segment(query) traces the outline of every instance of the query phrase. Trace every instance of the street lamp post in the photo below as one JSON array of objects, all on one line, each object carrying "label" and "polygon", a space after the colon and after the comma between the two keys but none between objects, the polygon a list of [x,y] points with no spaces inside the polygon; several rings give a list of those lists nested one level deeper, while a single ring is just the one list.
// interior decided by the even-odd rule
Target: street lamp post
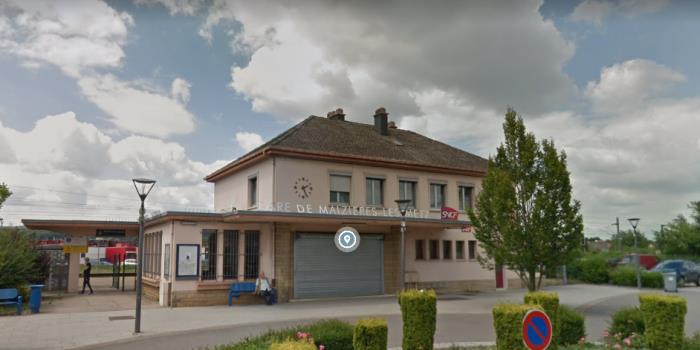
[{"label": "street lamp post", "polygon": [[633,228],[634,244],[634,248],[635,264],[637,284],[638,289],[641,288],[640,264],[638,249],[637,231],[636,230],[638,224],[640,220],[639,218],[629,218],[628,220]]},{"label": "street lamp post", "polygon": [[394,200],[397,204],[402,217],[401,222],[400,252],[400,290],[403,291],[405,287],[405,242],[406,226],[405,215],[411,200],[407,199]]},{"label": "street lamp post", "polygon": [[136,333],[140,333],[141,310],[142,286],[143,254],[144,244],[144,240],[145,208],[144,204],[146,198],[157,181],[141,178],[137,178],[132,180],[141,201],[141,204],[139,214],[139,226],[138,247],[137,258],[136,295],[135,325],[134,332]]}]

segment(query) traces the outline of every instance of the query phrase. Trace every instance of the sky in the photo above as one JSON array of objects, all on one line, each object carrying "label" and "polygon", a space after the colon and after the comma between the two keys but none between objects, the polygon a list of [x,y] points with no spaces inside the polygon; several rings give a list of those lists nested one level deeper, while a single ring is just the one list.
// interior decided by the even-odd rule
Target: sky
[{"label": "sky", "polygon": [[349,120],[371,123],[374,109],[385,106],[400,128],[409,129],[484,157],[494,153],[501,140],[504,115],[509,106],[515,109],[538,139],[551,138],[567,155],[576,199],[581,200],[586,236],[610,237],[616,216],[627,230],[626,217],[641,217],[640,229],[648,234],[687,209],[688,202],[700,199],[700,46],[693,43],[700,29],[700,6],[691,1],[656,0],[514,1],[290,1],[276,0],[243,1],[201,0],[67,1],[0,0],[0,181],[9,185],[14,194],[0,211],[6,225],[18,224],[22,218],[134,219],[139,201],[129,180],[139,175],[158,179],[157,187],[147,201],[150,210],[213,210],[213,185],[202,180],[204,176],[306,118],[343,107]]}]

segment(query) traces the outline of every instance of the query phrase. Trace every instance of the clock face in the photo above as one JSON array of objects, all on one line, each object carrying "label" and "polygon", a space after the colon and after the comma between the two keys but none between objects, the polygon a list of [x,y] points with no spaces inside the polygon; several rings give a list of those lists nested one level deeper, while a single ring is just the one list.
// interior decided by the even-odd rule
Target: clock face
[{"label": "clock face", "polygon": [[293,189],[298,197],[302,199],[308,199],[310,196],[313,190],[312,184],[311,184],[310,180],[304,177],[300,177],[295,181]]}]

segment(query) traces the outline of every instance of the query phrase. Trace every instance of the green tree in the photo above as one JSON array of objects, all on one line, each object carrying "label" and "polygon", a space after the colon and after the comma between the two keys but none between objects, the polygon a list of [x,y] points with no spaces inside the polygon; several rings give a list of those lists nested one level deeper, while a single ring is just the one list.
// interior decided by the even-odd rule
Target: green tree
[{"label": "green tree", "polygon": [[9,198],[12,194],[12,193],[9,189],[6,184],[2,183],[0,185],[0,209],[1,209],[3,204],[7,198]]},{"label": "green tree", "polygon": [[[618,234],[612,234],[612,246],[616,249],[621,246],[623,250],[628,249],[634,249],[634,231],[630,229],[628,230],[622,231]],[[637,239],[638,247],[643,248],[647,248],[652,243],[642,232],[637,231]]]},{"label": "green tree", "polygon": [[691,217],[694,221],[690,221],[683,215],[679,215],[669,223],[665,225],[663,232],[659,231],[655,233],[655,238],[657,246],[666,254],[679,255],[691,255],[695,256],[700,255],[700,202],[691,202],[689,206],[692,212]]},{"label": "green tree", "polygon": [[483,181],[481,191],[476,201],[475,210],[470,210],[469,215],[475,230],[475,235],[486,253],[479,260],[486,267],[491,268],[495,265],[505,266],[519,275],[530,291],[539,290],[546,269],[567,263],[579,254],[583,241],[583,225],[579,202],[572,199],[572,190],[564,152],[558,153],[552,140],[544,140],[538,143],[534,135],[527,132],[522,119],[514,110],[509,108],[503,126],[506,141],[497,148],[496,156],[490,157],[486,176]]},{"label": "green tree", "polygon": [[25,284],[34,279],[36,273],[35,269],[36,253],[28,239],[16,229],[7,229],[0,232],[0,288],[15,288]]}]

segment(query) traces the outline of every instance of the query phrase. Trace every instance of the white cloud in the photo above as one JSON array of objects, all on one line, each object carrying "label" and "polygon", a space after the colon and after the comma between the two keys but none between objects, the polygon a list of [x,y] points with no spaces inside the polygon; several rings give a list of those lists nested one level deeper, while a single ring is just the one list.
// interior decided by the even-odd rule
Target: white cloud
[{"label": "white cloud", "polygon": [[247,152],[252,150],[264,143],[263,138],[258,134],[250,132],[236,132],[235,139],[239,146]]},{"label": "white cloud", "polygon": [[108,74],[100,76],[86,76],[79,79],[79,85],[84,95],[101,109],[110,115],[113,123],[122,129],[139,134],[163,137],[175,134],[191,133],[195,129],[194,117],[181,102],[157,91],[153,91],[144,86],[139,86],[133,83],[118,80],[115,76]]},{"label": "white cloud", "polygon": [[181,78],[177,78],[172,81],[171,87],[171,96],[175,99],[179,100],[184,106],[189,102],[190,98],[190,94],[191,84],[187,81]]},{"label": "white cloud", "polygon": [[587,97],[591,99],[596,109],[603,111],[618,111],[642,108],[647,100],[664,92],[670,87],[678,83],[685,81],[685,77],[680,73],[652,61],[640,59],[634,59],[603,68],[598,82],[589,82],[585,92]]},{"label": "white cloud", "polygon": [[668,6],[671,0],[619,0],[615,1],[605,0],[584,0],[576,6],[570,16],[571,21],[590,22],[596,25],[600,26],[605,18],[616,13],[628,18],[632,18],[651,13],[657,12]]},{"label": "white cloud", "polygon": [[158,4],[165,7],[171,15],[176,15],[180,14],[185,15],[193,15],[200,11],[203,7],[205,3],[205,0],[135,0],[136,4],[153,6]]},{"label": "white cloud", "polygon": [[[232,88],[251,101],[254,110],[269,113],[281,118],[297,120],[311,113],[319,114],[336,107],[344,107],[350,119],[370,120],[372,111],[381,105],[390,106],[394,115],[425,116],[414,97],[435,90],[443,91],[485,110],[499,109],[510,103],[528,111],[542,111],[553,106],[562,106],[575,92],[575,86],[561,69],[574,53],[574,45],[562,37],[552,22],[543,19],[538,10],[542,2],[533,0],[507,4],[489,1],[475,2],[444,2],[439,5],[419,2],[373,3],[335,3],[311,1],[291,6],[284,2],[270,1],[245,2],[216,1],[202,27],[204,33],[223,20],[232,19],[241,23],[243,29],[233,35],[234,49],[253,53],[248,65],[232,67]],[[440,18],[440,21],[426,21],[425,18]]]},{"label": "white cloud", "polygon": [[0,10],[16,14],[11,22],[0,19],[0,34],[0,49],[18,56],[26,60],[36,68],[38,62],[50,63],[59,66],[66,74],[77,76],[82,68],[102,67],[118,67],[125,56],[121,46],[125,43],[128,29],[134,22],[128,13],[116,11],[102,1],[90,1],[84,0],[59,2],[47,0],[19,1],[9,0],[0,5]]}]

